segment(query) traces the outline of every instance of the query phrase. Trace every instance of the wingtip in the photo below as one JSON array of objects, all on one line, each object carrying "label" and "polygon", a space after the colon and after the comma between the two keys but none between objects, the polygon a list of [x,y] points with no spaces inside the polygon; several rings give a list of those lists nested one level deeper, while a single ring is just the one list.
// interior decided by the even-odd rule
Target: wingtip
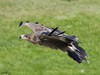
[{"label": "wingtip", "polygon": [[21,27],[23,23],[22,20],[19,24],[19,27]]}]

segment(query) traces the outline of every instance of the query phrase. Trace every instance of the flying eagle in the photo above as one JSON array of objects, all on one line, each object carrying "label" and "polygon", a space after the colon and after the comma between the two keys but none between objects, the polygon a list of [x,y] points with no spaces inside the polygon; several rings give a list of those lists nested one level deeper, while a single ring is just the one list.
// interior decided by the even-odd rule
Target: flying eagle
[{"label": "flying eagle", "polygon": [[81,62],[86,61],[87,63],[87,59],[88,55],[87,56],[86,49],[85,51],[82,47],[78,46],[79,42],[77,37],[75,36],[70,36],[66,34],[65,35],[65,31],[62,31],[57,28],[59,27],[54,28],[50,28],[38,23],[38,22],[33,23],[28,21],[24,22],[23,24],[22,20],[19,24],[19,27],[26,26],[33,30],[34,33],[30,34],[25,34],[20,36],[19,38],[22,39],[32,42],[33,44],[37,44],[48,47],[54,49],[59,49],[63,51],[68,53],[69,56],[78,63],[83,63]]}]

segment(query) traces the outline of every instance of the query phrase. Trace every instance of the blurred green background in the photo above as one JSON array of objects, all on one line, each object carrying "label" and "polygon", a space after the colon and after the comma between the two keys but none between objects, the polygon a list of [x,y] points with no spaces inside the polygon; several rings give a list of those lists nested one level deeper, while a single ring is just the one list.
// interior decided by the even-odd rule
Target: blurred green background
[{"label": "blurred green background", "polygon": [[[0,75],[52,75],[99,75],[100,69],[100,21],[100,1],[98,0],[0,0]],[[86,49],[89,56],[88,60],[90,61],[90,64],[82,63],[84,64],[79,64],[74,61],[65,53],[59,50],[53,50],[49,48],[43,47],[38,45],[34,45],[29,42],[22,40],[18,38],[21,34],[32,33],[32,31],[26,27],[20,28],[18,26],[19,22],[22,21],[26,21],[28,20],[34,22],[38,21],[39,23],[49,27],[59,27],[61,31],[62,30],[66,31],[66,34],[71,35],[77,35],[82,43],[80,43],[80,47],[81,46],[85,49]]]}]

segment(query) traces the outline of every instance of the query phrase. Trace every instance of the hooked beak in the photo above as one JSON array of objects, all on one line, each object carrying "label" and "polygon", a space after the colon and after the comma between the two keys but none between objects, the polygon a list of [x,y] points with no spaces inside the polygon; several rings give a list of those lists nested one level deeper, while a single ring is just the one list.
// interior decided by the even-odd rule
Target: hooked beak
[{"label": "hooked beak", "polygon": [[22,20],[19,24],[19,27],[21,27],[23,23]]},{"label": "hooked beak", "polygon": [[25,40],[29,39],[23,35],[22,35],[18,38],[21,39],[27,39]]}]

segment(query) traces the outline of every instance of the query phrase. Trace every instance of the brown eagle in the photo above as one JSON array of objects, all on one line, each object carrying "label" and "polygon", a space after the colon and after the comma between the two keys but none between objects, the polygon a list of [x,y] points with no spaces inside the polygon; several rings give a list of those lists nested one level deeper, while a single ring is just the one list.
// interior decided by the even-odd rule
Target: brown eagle
[{"label": "brown eagle", "polygon": [[70,57],[74,60],[79,63],[83,63],[81,62],[86,61],[87,63],[87,58],[88,56],[86,52],[87,51],[82,48],[83,47],[78,46],[79,42],[77,37],[75,36],[70,36],[66,34],[65,35],[65,31],[61,31],[57,28],[59,27],[54,28],[50,28],[38,23],[38,22],[33,23],[28,21],[24,22],[23,24],[22,20],[19,24],[19,27],[26,26],[33,30],[34,33],[32,34],[26,34],[22,35],[18,38],[23,39],[24,39],[33,43],[34,44],[38,44],[44,46],[49,47],[53,49],[59,49],[65,52],[67,52]]}]

